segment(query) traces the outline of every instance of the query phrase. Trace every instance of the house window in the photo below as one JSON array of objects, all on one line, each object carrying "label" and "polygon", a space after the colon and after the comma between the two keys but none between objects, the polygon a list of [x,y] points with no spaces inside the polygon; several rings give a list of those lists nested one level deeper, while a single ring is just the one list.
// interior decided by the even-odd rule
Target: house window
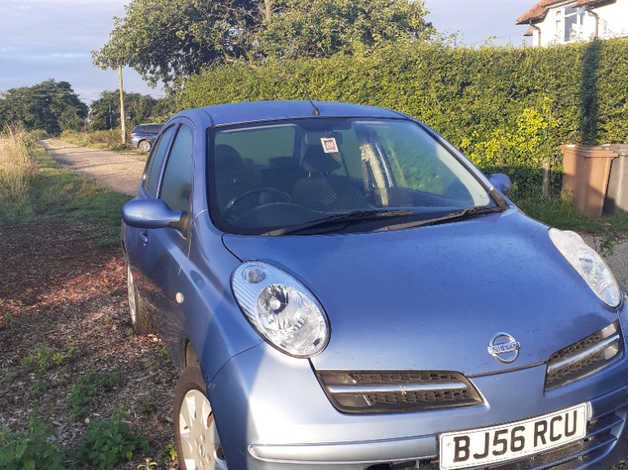
[{"label": "house window", "polygon": [[580,21],[579,20],[579,9],[575,7],[566,7],[564,17],[564,41],[567,42],[573,41],[578,38],[579,26]]}]

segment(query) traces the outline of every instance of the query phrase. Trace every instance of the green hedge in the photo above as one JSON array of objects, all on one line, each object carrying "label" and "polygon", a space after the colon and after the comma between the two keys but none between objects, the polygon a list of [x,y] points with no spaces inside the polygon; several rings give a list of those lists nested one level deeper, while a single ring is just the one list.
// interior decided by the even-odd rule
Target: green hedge
[{"label": "green hedge", "polygon": [[222,103],[267,99],[301,99],[309,95],[312,99],[349,102],[387,107],[409,114],[427,123],[462,150],[479,166],[486,169],[501,168],[521,176],[520,181],[536,190],[540,181],[539,170],[544,159],[552,156],[555,168],[560,169],[559,145],[563,143],[595,144],[600,143],[628,142],[628,39],[613,40],[547,48],[456,48],[439,44],[424,44],[366,52],[352,56],[337,55],[327,59],[301,60],[286,62],[270,61],[254,69],[244,64],[232,64],[213,68],[188,80],[178,99],[181,109]]}]

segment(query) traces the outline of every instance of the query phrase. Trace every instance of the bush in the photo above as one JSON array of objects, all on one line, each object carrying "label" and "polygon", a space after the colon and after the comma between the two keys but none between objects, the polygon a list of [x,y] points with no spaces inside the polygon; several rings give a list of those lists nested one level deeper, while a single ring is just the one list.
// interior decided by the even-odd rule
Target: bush
[{"label": "bush", "polygon": [[10,433],[6,431],[0,431],[0,470],[33,470],[37,469],[56,470],[65,470],[62,454],[58,446],[48,440],[51,435],[50,428],[40,420],[31,417],[28,433]]},{"label": "bush", "polygon": [[[456,48],[441,44],[398,45],[352,56],[336,55],[329,58],[278,62],[270,60],[255,69],[238,63],[214,67],[188,80],[178,99],[179,109],[224,103],[266,99],[311,99],[350,102],[391,108],[413,116],[430,125],[464,152],[482,169],[505,168],[515,179],[522,193],[538,192],[541,179],[541,163],[549,157],[556,170],[562,170],[558,146],[563,143],[596,144],[628,141],[628,42],[627,38],[607,41],[542,48],[483,47],[478,49]],[[557,193],[561,179],[554,179],[554,186]]]},{"label": "bush", "polygon": [[131,149],[131,147],[121,143],[121,132],[119,128],[118,129],[108,130],[102,130],[86,132],[79,132],[72,130],[64,130],[60,137],[64,141],[80,146],[101,149],[113,150],[118,151]]},{"label": "bush", "polygon": [[97,420],[90,423],[86,434],[79,443],[76,450],[79,468],[90,468],[109,469],[120,463],[131,460],[136,451],[140,450],[144,452],[148,452],[148,440],[133,433],[126,419],[129,415],[120,411],[110,420]]}]

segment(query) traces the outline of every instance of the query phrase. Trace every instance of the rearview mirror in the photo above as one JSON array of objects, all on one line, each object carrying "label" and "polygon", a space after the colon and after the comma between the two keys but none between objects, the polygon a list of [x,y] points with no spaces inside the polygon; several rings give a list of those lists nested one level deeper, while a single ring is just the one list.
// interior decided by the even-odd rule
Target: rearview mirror
[{"label": "rearview mirror", "polygon": [[127,203],[122,210],[122,218],[127,225],[138,228],[153,229],[170,227],[171,228],[181,229],[182,225],[183,213],[179,211],[174,211],[169,208],[166,203],[158,199],[146,199],[142,200],[134,200]]},{"label": "rearview mirror", "polygon": [[510,192],[512,184],[511,180],[508,175],[500,173],[494,174],[489,177],[489,181],[493,184],[494,187],[505,195],[506,195]]}]

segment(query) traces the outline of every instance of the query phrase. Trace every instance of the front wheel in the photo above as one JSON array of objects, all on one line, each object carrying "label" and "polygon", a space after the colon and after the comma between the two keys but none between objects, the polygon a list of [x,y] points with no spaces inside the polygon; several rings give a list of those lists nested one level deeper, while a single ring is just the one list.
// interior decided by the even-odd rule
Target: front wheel
[{"label": "front wheel", "polygon": [[145,335],[151,332],[150,322],[142,306],[141,298],[137,290],[132,273],[130,264],[127,262],[127,279],[128,301],[131,323],[134,330],[137,335]]},{"label": "front wheel", "polygon": [[146,153],[148,153],[151,149],[151,144],[149,141],[145,140],[144,140],[139,143],[138,148],[141,152]]},{"label": "front wheel", "polygon": [[175,390],[174,416],[176,443],[179,461],[180,470],[228,470],[215,421],[212,407],[207,397],[206,388],[200,369],[196,367],[188,367],[182,372]]}]

